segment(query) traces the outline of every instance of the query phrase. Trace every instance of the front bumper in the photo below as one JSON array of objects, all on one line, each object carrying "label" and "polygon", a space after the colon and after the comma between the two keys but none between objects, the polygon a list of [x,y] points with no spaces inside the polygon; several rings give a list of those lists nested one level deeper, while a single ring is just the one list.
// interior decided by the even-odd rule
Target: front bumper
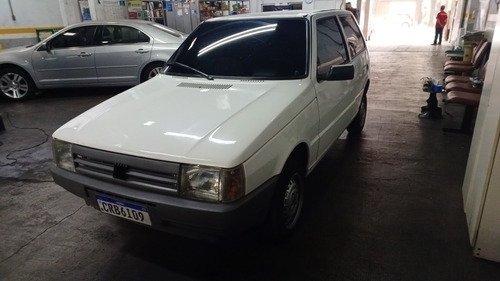
[{"label": "front bumper", "polygon": [[152,228],[178,235],[199,238],[211,238],[235,234],[246,230],[261,223],[266,219],[278,177],[273,177],[257,189],[239,200],[231,203],[211,203],[195,201],[158,193],[154,193],[92,178],[58,168],[55,164],[51,164],[51,172],[55,182],[72,193],[84,199],[87,204],[99,210],[95,194],[100,194],[114,199],[141,205],[147,207],[151,218]]}]

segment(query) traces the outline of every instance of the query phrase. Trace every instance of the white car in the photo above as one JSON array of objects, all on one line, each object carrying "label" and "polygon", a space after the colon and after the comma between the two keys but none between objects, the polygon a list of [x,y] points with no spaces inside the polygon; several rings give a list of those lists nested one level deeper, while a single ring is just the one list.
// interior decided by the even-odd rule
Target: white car
[{"label": "white car", "polygon": [[39,43],[32,46],[6,49],[0,52],[0,95],[9,100],[21,101],[33,96],[38,89],[73,87],[133,86],[153,77],[160,72],[166,62],[186,37],[188,35],[156,23],[138,20],[122,20],[112,22],[88,21],[67,27]]},{"label": "white car", "polygon": [[362,34],[351,13],[343,10],[273,12],[222,17],[205,21],[186,39],[169,61],[163,73],[100,104],[65,124],[53,134],[54,164],[51,169],[55,182],[80,197],[100,211],[158,229],[187,236],[221,236],[240,232],[265,222],[276,235],[287,235],[296,227],[302,210],[305,179],[345,129],[358,135],[364,127],[367,109],[367,93],[369,85],[369,54]]}]

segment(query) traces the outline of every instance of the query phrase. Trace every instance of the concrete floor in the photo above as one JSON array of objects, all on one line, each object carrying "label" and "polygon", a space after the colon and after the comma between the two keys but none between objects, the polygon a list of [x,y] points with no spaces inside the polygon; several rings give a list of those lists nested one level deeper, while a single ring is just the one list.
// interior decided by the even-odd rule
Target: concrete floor
[{"label": "concrete floor", "polygon": [[230,239],[213,243],[186,239],[146,229],[101,213],[85,205],[83,201],[53,183],[48,168],[51,156],[49,135],[58,127],[84,110],[124,89],[70,90],[47,91],[35,99],[22,103],[0,103],[6,130],[0,134],[0,280],[299,280],[475,280],[479,281],[500,280],[500,264],[475,258],[472,254],[462,203],[462,185],[471,138],[467,135],[441,133],[442,126],[460,126],[460,107],[448,107],[450,114],[439,120],[419,119],[418,115],[428,96],[422,90],[422,77],[442,78],[445,46],[426,45],[371,46],[372,82],[368,99],[368,120],[361,139],[352,139],[344,134],[308,179],[309,188],[303,217],[295,235],[284,241],[269,241],[252,231]]}]

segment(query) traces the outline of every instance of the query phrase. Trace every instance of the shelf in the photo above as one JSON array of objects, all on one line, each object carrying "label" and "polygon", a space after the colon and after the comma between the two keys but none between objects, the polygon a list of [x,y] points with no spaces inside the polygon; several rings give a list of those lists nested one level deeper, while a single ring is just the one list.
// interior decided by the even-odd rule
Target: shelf
[{"label": "shelf", "polygon": [[249,0],[242,0],[236,1],[199,1],[200,20],[203,21],[211,18],[231,15],[249,13]]},{"label": "shelf", "polygon": [[158,0],[143,0],[142,3],[142,18],[145,20],[158,22],[159,19],[161,24],[164,20],[164,13],[163,2]]}]

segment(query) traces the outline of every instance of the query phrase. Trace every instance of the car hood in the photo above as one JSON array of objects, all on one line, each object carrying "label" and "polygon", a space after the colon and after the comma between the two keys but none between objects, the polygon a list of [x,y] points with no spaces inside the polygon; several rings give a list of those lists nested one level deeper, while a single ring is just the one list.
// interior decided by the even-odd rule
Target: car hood
[{"label": "car hood", "polygon": [[[32,45],[28,46],[16,47],[4,49],[0,51],[0,58],[3,60],[7,59],[13,56],[14,54],[17,58],[19,55],[17,54],[26,53],[32,54],[31,53],[35,47],[34,45]],[[26,57],[29,58],[30,54]]]},{"label": "car hood", "polygon": [[183,163],[191,163],[224,167],[233,167],[242,163],[270,139],[315,98],[309,80],[271,81],[209,80],[203,79],[181,78],[164,75],[159,75],[98,105],[65,124],[54,133],[54,138],[85,146],[108,151],[154,159]]}]

